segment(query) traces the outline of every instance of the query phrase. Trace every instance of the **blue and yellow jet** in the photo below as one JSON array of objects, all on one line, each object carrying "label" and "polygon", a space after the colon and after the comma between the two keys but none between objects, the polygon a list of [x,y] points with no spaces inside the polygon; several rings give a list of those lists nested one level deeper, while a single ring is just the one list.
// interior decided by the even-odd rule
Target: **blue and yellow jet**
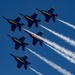
[{"label": "blue and yellow jet", "polygon": [[8,19],[4,17],[3,18],[8,21],[11,25],[11,31],[15,31],[16,27],[18,27],[19,31],[21,31],[21,29],[24,24],[25,23],[19,23],[19,22],[21,18],[20,16],[18,17],[14,20],[10,19]]},{"label": "blue and yellow jet", "polygon": [[22,42],[24,41],[26,37],[24,36],[23,36],[20,38],[19,39],[15,37],[11,37],[11,36],[7,34],[15,43],[15,48],[13,49],[18,50],[19,47],[22,46],[22,49],[24,52],[26,45],[30,45],[28,43]]},{"label": "blue and yellow jet", "polygon": [[54,10],[54,7],[51,7],[53,8],[49,8],[51,9],[47,11],[43,10],[40,10],[36,8],[36,10],[40,11],[44,16],[45,14],[45,22],[48,23],[51,17],[54,23],[55,21],[55,17],[59,16],[57,15],[59,14],[53,14]]},{"label": "blue and yellow jet", "polygon": [[[39,40],[40,45],[42,46],[43,41],[35,36],[34,34],[32,34],[24,30],[24,31],[30,35],[33,40],[32,45],[35,46]],[[40,32],[36,34],[36,35],[40,36],[42,36],[43,32],[41,30]]]},{"label": "blue and yellow jet", "polygon": [[22,15],[28,22],[28,26],[30,29],[33,23],[34,23],[37,29],[38,27],[38,22],[42,21],[40,19],[38,20],[36,19],[37,15],[37,13],[34,13],[32,16],[24,15],[20,13],[18,14]]},{"label": "blue and yellow jet", "polygon": [[31,62],[26,61],[28,57],[28,55],[24,55],[26,56],[19,58],[21,57],[15,56],[14,55],[10,53],[11,57],[12,55],[18,63],[17,66],[17,67],[19,70],[21,66],[24,65],[24,68],[27,69],[27,66],[32,63],[29,63]]}]

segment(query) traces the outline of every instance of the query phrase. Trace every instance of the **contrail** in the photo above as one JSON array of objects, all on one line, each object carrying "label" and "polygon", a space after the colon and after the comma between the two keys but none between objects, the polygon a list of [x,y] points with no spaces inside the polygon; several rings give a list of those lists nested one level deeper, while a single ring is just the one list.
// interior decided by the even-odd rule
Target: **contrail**
[{"label": "contrail", "polygon": [[75,29],[75,26],[71,24],[60,19],[56,19],[61,22],[74,29]]},{"label": "contrail", "polygon": [[43,57],[35,52],[28,48],[26,49],[28,50],[36,56],[46,63],[53,68],[56,69],[56,70],[64,75],[74,75],[72,74],[68,71],[65,69],[64,69],[56,64],[49,60],[44,57]]},{"label": "contrail", "polygon": [[35,70],[34,68],[30,67],[29,68],[38,75],[43,75],[43,74]]},{"label": "contrail", "polygon": [[44,26],[40,24],[41,27],[52,33],[62,39],[68,43],[73,46],[75,46],[75,41],[71,39],[70,38],[63,35],[51,30],[52,29],[49,29]]},{"label": "contrail", "polygon": [[36,39],[39,39],[46,43],[50,45],[56,49],[67,55],[73,59],[75,60],[75,53],[74,53],[71,51],[59,45],[54,42],[52,42],[49,40],[39,36],[32,32],[23,28],[24,30],[33,35],[36,37],[38,38]]},{"label": "contrail", "polygon": [[59,54],[65,58],[70,61],[70,62],[75,64],[75,60],[71,58],[65,54],[54,48],[47,44],[44,44]]}]

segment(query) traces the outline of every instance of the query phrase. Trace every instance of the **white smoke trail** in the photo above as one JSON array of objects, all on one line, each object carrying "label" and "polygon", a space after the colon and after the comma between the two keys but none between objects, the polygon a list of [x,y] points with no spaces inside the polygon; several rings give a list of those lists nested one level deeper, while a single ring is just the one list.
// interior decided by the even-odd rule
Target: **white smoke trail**
[{"label": "white smoke trail", "polygon": [[43,75],[43,74],[35,70],[34,68],[30,67],[29,68],[38,75]]},{"label": "white smoke trail", "polygon": [[61,22],[74,29],[75,29],[75,26],[69,23],[59,19],[56,19]]},{"label": "white smoke trail", "polygon": [[63,74],[64,75],[74,75],[72,74],[68,71],[65,69],[64,69],[56,64],[49,60],[44,57],[43,57],[35,52],[28,48],[26,49],[28,50],[36,56],[42,60],[50,66],[55,69],[59,72]]},{"label": "white smoke trail", "polygon": [[50,45],[56,49],[67,55],[73,59],[75,60],[75,53],[74,53],[71,51],[59,45],[54,42],[52,42],[49,40],[39,36],[32,32],[23,28],[25,31],[35,36],[36,38],[41,40]]},{"label": "white smoke trail", "polygon": [[75,46],[75,41],[71,39],[70,38],[63,35],[51,30],[52,29],[49,29],[42,25],[40,25],[41,27],[52,33],[62,39],[70,44],[70,45]]},{"label": "white smoke trail", "polygon": [[75,60],[71,58],[65,54],[54,48],[47,44],[44,44],[59,54],[65,58],[70,61],[70,62],[75,64]]}]

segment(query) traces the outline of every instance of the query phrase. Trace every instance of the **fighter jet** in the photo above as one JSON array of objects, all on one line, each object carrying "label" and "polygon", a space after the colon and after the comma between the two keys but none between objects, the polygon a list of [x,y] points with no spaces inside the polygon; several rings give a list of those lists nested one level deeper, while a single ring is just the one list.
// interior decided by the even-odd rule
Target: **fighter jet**
[{"label": "fighter jet", "polygon": [[[43,41],[38,38],[33,34],[30,33],[26,31],[24,32],[28,33],[33,40],[32,45],[35,46],[39,40],[40,45],[42,46]],[[42,36],[43,32],[41,31],[38,33],[37,34],[38,36]]]},{"label": "fighter jet", "polygon": [[18,27],[18,30],[21,31],[21,29],[24,24],[25,23],[19,23],[19,22],[21,18],[20,16],[15,19],[14,20],[3,17],[4,19],[8,21],[11,25],[11,31],[15,31],[16,27]]},{"label": "fighter jet", "polygon": [[18,14],[22,15],[28,22],[28,26],[30,29],[33,23],[34,23],[37,29],[38,27],[38,22],[42,21],[40,19],[38,20],[36,19],[37,15],[37,13],[34,13],[32,16],[24,15],[20,13]]},{"label": "fighter jet", "polygon": [[51,9],[47,11],[43,10],[40,10],[36,8],[36,10],[40,11],[44,16],[45,14],[45,22],[48,23],[51,17],[54,23],[55,22],[55,18],[59,15],[57,14],[53,14],[54,11],[54,7],[51,7],[53,8],[49,8]]},{"label": "fighter jet", "polygon": [[22,46],[22,50],[24,51],[26,46],[30,44],[23,42],[24,41],[26,37],[24,36],[23,36],[20,38],[19,39],[15,37],[11,37],[11,36],[7,34],[15,43],[15,48],[13,49],[18,50],[19,47]]},{"label": "fighter jet", "polygon": [[24,68],[27,69],[27,66],[32,63],[29,63],[31,62],[26,61],[28,57],[28,55],[24,55],[26,56],[19,58],[21,57],[15,56],[14,55],[10,53],[11,57],[12,55],[18,63],[17,66],[17,67],[19,70],[21,66],[24,65]]}]

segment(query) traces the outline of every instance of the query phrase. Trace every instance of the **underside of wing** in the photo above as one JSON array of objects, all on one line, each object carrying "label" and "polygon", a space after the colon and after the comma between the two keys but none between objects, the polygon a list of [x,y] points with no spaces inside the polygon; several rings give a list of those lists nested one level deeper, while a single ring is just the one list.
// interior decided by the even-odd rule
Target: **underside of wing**
[{"label": "underside of wing", "polygon": [[11,27],[11,31],[14,31],[16,28],[16,26],[12,24]]},{"label": "underside of wing", "polygon": [[18,17],[13,21],[20,23],[19,22],[21,18],[20,16]]},{"label": "underside of wing", "polygon": [[37,15],[37,13],[34,13],[31,17],[31,18],[36,19]]},{"label": "underside of wing", "polygon": [[49,21],[51,17],[49,16],[45,16],[45,22],[49,22]]},{"label": "underside of wing", "polygon": [[23,37],[19,38],[19,39],[22,43],[24,41],[26,37],[25,36],[21,36]]},{"label": "underside of wing", "polygon": [[18,60],[17,67],[19,70],[20,68],[23,64],[24,63],[22,63],[19,61]]},{"label": "underside of wing", "polygon": [[26,55],[21,58],[23,61],[26,61],[28,57],[28,55]]},{"label": "underside of wing", "polygon": [[54,12],[54,7],[50,8],[51,9],[47,11],[51,14]]},{"label": "underside of wing", "polygon": [[16,43],[15,44],[15,50],[19,50],[18,49],[20,46],[20,44]]},{"label": "underside of wing", "polygon": [[30,29],[33,23],[32,21],[28,21],[28,26]]},{"label": "underside of wing", "polygon": [[33,46],[37,44],[38,40],[34,38],[33,39],[32,46],[33,44]]}]

